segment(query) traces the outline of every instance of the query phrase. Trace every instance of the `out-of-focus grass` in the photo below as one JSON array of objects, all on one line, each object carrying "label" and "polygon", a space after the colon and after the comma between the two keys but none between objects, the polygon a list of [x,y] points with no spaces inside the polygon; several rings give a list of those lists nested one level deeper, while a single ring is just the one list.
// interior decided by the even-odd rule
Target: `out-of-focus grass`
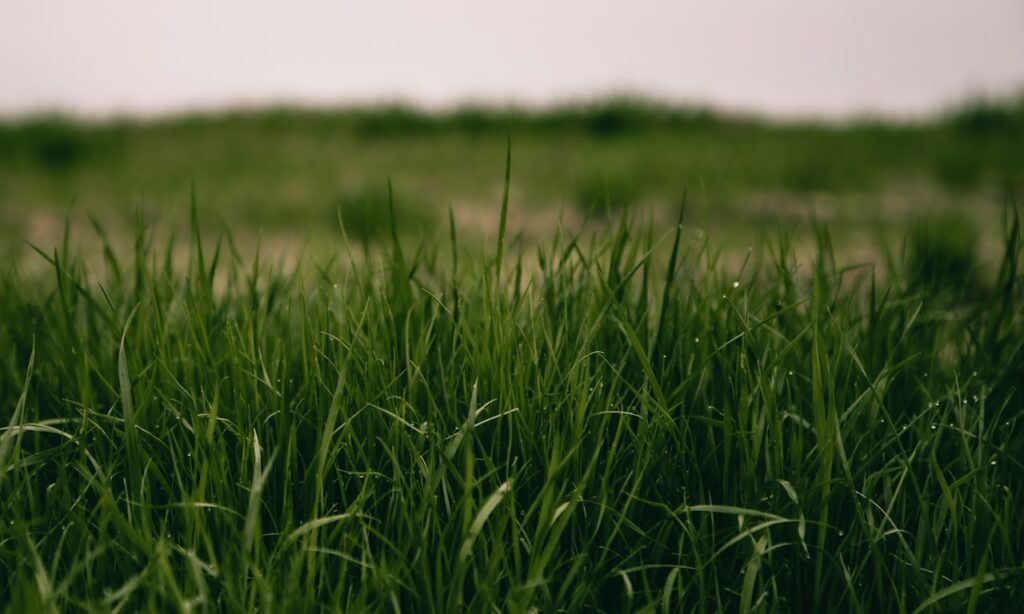
[{"label": "out-of-focus grass", "polygon": [[[726,219],[734,236],[759,229],[769,218],[792,223],[814,215],[835,220],[844,229],[869,229],[881,221],[900,232],[921,213],[953,203],[998,203],[997,190],[1024,179],[1024,104],[977,105],[928,121],[901,124],[867,120],[838,125],[810,122],[776,122],[623,100],[534,111],[469,108],[434,115],[399,107],[329,111],[285,109],[239,111],[142,121],[72,122],[52,117],[0,123],[0,210],[7,222],[1,232],[8,252],[23,249],[9,239],[26,236],[41,242],[52,240],[68,210],[76,224],[91,214],[113,228],[128,228],[137,211],[183,222],[192,184],[201,196],[203,223],[226,221],[240,237],[257,231],[314,242],[331,241],[337,236],[336,207],[364,237],[380,235],[379,196],[389,177],[414,213],[407,218],[409,227],[443,218],[448,207],[467,211],[494,202],[502,186],[493,169],[501,167],[505,137],[512,134],[518,164],[511,195],[517,204],[533,213],[565,208],[585,216],[639,206],[658,212],[673,209],[688,188],[692,216],[713,225]],[[548,219],[531,213],[521,220],[529,233],[529,222]]]}]

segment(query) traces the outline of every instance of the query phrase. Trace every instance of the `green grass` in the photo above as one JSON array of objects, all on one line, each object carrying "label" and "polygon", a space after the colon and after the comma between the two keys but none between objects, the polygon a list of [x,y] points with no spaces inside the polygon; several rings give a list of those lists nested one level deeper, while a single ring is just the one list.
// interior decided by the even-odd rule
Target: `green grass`
[{"label": "green grass", "polygon": [[[864,119],[838,124],[809,121],[782,121],[622,100],[537,110],[469,108],[434,114],[403,108],[253,110],[141,120],[117,119],[82,121],[47,116],[0,122],[0,257],[28,255],[18,239],[26,235],[46,242],[70,210],[76,233],[94,215],[111,229],[111,238],[130,233],[138,208],[164,224],[186,225],[189,208],[188,185],[194,184],[201,195],[199,221],[209,230],[226,220],[242,243],[259,234],[289,243],[331,247],[337,239],[335,209],[340,206],[369,237],[388,234],[383,208],[361,206],[367,196],[378,200],[389,176],[400,190],[399,205],[413,203],[424,221],[443,229],[449,205],[463,218],[490,215],[503,187],[493,169],[500,168],[507,133],[515,134],[517,168],[510,190],[528,220],[562,208],[579,218],[637,206],[660,211],[668,225],[685,190],[689,189],[690,219],[723,230],[723,240],[778,221],[793,227],[813,210],[843,228],[868,229],[881,220],[899,234],[910,229],[919,214],[950,206],[966,210],[986,234],[999,214],[992,206],[1006,182],[1024,186],[1024,103],[1020,99],[999,105],[976,105],[914,122]],[[550,223],[531,224],[511,219],[513,231],[522,225],[534,237],[545,238]],[[814,236],[811,227],[799,226],[800,234]]]},{"label": "green grass", "polygon": [[927,228],[883,267],[836,268],[828,229],[818,224],[814,264],[799,267],[785,232],[751,252],[740,271],[722,264],[719,251],[684,224],[661,230],[624,216],[611,230],[581,235],[557,228],[535,247],[506,239],[508,174],[496,244],[463,246],[453,220],[447,249],[430,234],[411,244],[392,226],[390,246],[378,252],[340,244],[333,259],[286,266],[238,256],[230,237],[204,244],[194,219],[186,264],[144,224],[129,254],[109,245],[102,261],[84,264],[68,239],[45,257],[49,275],[5,273],[0,280],[0,598],[10,612],[45,611],[680,611],[1008,611],[1024,599],[1024,425],[1021,420],[1024,355],[1019,221],[1008,207],[1001,261],[964,267],[929,262],[945,239]]}]

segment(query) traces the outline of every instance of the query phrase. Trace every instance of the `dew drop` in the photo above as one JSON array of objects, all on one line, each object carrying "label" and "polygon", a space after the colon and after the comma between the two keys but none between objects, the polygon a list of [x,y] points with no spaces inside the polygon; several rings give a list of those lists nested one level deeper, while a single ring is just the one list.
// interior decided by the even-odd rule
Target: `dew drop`
[{"label": "dew drop", "polygon": [[732,286],[734,289],[739,287],[740,285],[739,281],[734,281],[732,285]]},{"label": "dew drop", "polygon": [[937,426],[936,424],[932,424],[931,426],[931,430],[933,431],[937,430]]}]

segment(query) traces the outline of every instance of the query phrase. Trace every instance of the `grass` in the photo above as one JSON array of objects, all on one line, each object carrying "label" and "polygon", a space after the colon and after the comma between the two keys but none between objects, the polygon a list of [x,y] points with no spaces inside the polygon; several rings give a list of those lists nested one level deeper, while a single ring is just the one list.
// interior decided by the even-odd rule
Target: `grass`
[{"label": "grass", "polygon": [[102,264],[87,268],[68,237],[50,253],[48,277],[7,272],[0,279],[0,417],[0,599],[9,611],[681,611],[781,612],[832,609],[857,612],[1006,611],[1024,599],[1024,430],[1020,384],[1024,379],[1020,223],[1008,207],[1002,259],[991,267],[927,264],[942,240],[911,239],[883,268],[836,268],[829,230],[818,224],[814,265],[798,267],[786,234],[750,253],[740,272],[721,265],[719,250],[676,225],[664,232],[626,215],[610,230],[586,235],[556,229],[534,248],[506,239],[508,172],[496,246],[463,245],[452,216],[448,249],[429,237],[405,243],[394,225],[386,249],[356,257],[342,244],[333,259],[287,267],[237,255],[230,236],[205,244],[194,215],[186,265],[143,223],[127,255],[108,244]]},{"label": "grass", "polygon": [[[918,215],[947,207],[966,210],[991,241],[998,212],[992,206],[1006,182],[1024,186],[1024,162],[1018,147],[1024,139],[1024,101],[982,104],[915,121],[860,119],[841,124],[807,121],[783,121],[664,106],[635,100],[615,100],[537,110],[468,108],[433,114],[405,108],[251,110],[144,120],[114,119],[88,121],[49,117],[0,120],[0,212],[7,223],[0,227],[0,258],[28,255],[18,238],[49,239],[69,212],[78,237],[93,215],[110,228],[112,238],[131,232],[137,208],[168,225],[188,226],[188,186],[194,183],[202,195],[199,220],[208,231],[226,220],[241,243],[259,234],[296,245],[334,246],[338,206],[369,236],[388,234],[384,207],[360,208],[364,195],[379,200],[389,176],[401,190],[397,203],[422,204],[422,219],[443,229],[447,207],[454,206],[459,220],[492,215],[503,186],[493,170],[501,167],[506,133],[516,134],[517,170],[510,191],[528,220],[562,208],[578,217],[603,218],[607,209],[654,208],[671,225],[676,205],[688,187],[691,219],[720,230],[721,241],[779,221],[812,238],[813,228],[795,225],[812,211],[841,227],[868,230],[881,219],[899,235],[912,228]],[[551,225],[546,222],[525,229],[543,240]]]}]

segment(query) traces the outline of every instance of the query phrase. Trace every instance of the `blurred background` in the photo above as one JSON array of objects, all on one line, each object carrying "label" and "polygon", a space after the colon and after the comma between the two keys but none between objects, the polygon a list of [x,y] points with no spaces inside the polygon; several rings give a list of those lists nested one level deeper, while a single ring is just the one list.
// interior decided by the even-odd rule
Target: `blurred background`
[{"label": "blurred background", "polygon": [[724,0],[719,2],[607,1],[430,2],[242,1],[152,3],[109,0],[101,3],[5,1],[0,7],[0,249],[0,255],[16,262],[29,251],[25,240],[45,249],[60,240],[66,222],[84,239],[91,219],[112,237],[128,236],[139,219],[169,229],[183,227],[194,187],[203,226],[231,229],[242,247],[260,241],[271,250],[330,249],[340,238],[339,216],[349,237],[370,243],[387,230],[387,180],[393,181],[399,229],[412,235],[446,223],[449,207],[463,233],[485,242],[496,230],[507,138],[511,135],[513,155],[511,228],[525,242],[557,226],[600,225],[628,210],[668,224],[686,193],[689,220],[730,245],[746,245],[778,223],[800,234],[815,219],[831,221],[843,252],[857,258],[875,254],[879,236],[901,236],[911,226],[937,227],[984,258],[1009,193],[1024,180],[1024,6],[1019,0],[967,2],[901,1]]}]

